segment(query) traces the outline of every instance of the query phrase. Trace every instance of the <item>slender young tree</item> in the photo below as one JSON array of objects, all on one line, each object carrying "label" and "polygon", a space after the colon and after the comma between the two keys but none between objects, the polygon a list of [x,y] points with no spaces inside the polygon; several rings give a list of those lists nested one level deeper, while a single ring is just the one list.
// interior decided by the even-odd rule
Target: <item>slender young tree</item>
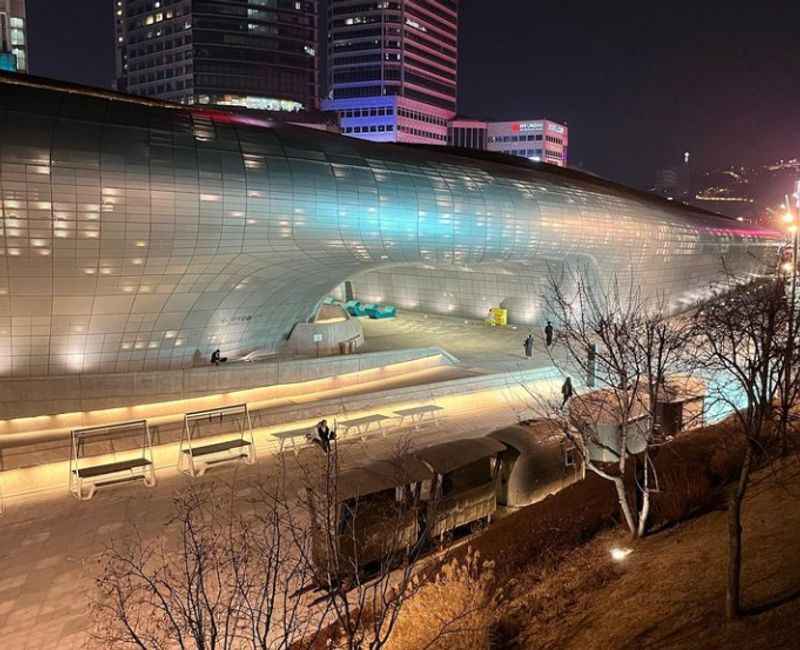
[{"label": "slender young tree", "polygon": [[[575,399],[572,407],[551,409],[548,416],[561,421],[565,432],[582,455],[586,468],[614,484],[623,516],[633,537],[645,534],[653,489],[657,483],[650,450],[662,440],[659,425],[659,397],[665,392],[665,383],[671,375],[692,372],[683,351],[689,322],[683,317],[671,316],[665,299],[646,297],[632,276],[625,284],[615,277],[605,284],[594,282],[584,270],[566,268],[560,276],[551,273],[546,304],[556,323],[559,356],[551,352],[552,361],[565,374],[583,381],[589,393]],[[635,489],[628,488],[628,474],[635,476]],[[631,473],[631,463],[637,465]]]},{"label": "slender young tree", "polygon": [[[738,444],[744,448],[738,468],[738,478],[728,500],[728,574],[726,604],[726,615],[732,619],[740,616],[743,610],[741,594],[742,534],[742,506],[750,483],[753,467],[764,465],[785,449],[786,429],[775,420],[783,400],[793,400],[794,390],[783,391],[787,357],[794,358],[797,354],[796,345],[789,333],[790,313],[783,278],[768,277],[740,285],[700,308],[694,316],[694,349],[699,362],[713,380],[713,396],[732,412],[738,424]],[[793,407],[793,402],[786,402],[787,408]]]}]

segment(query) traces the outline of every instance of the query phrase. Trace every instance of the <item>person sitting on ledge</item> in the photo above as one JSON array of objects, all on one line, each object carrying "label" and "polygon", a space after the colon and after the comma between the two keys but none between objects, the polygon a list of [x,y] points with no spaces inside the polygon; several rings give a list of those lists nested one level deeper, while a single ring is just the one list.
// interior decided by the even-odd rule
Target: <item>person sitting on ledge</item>
[{"label": "person sitting on ledge", "polygon": [[211,356],[211,364],[218,365],[227,361],[227,357],[222,357],[220,349],[216,349]]},{"label": "person sitting on ledge", "polygon": [[328,427],[327,422],[324,418],[316,426],[313,441],[317,444],[327,453],[330,453],[330,442],[336,439],[336,432]]}]

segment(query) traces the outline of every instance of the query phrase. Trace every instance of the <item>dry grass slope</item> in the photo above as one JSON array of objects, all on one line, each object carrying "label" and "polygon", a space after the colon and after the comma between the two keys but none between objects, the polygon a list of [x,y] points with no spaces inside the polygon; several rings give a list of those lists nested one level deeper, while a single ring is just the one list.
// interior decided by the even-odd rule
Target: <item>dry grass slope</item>
[{"label": "dry grass slope", "polygon": [[[627,535],[618,530],[607,531],[563,558],[556,568],[527,570],[520,580],[531,588],[518,591],[506,618],[515,632],[501,647],[538,650],[602,648],[705,649],[739,648],[752,650],[800,647],[800,598],[766,612],[731,624],[724,619],[727,513],[715,511],[636,543],[633,554],[620,564],[610,559],[609,548],[629,544]],[[800,587],[800,470],[796,462],[781,469],[779,482],[773,473],[761,472],[745,507],[744,597],[748,606],[756,606]]]}]

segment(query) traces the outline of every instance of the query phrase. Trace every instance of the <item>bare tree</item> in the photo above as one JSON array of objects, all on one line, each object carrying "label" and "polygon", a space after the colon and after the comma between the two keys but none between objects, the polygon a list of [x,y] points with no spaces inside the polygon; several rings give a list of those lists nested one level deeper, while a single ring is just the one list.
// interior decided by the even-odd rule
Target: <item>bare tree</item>
[{"label": "bare tree", "polygon": [[[421,557],[428,544],[427,523],[436,516],[430,469],[408,452],[408,445],[402,441],[389,458],[345,471],[339,467],[339,447],[335,440],[329,453],[314,449],[289,477],[283,462],[276,478],[226,484],[214,482],[180,491],[174,498],[174,517],[156,534],[149,534],[139,525],[131,524],[122,540],[114,540],[100,558],[96,590],[92,602],[95,624],[91,637],[98,648],[226,650],[245,648],[256,650],[306,650],[319,647],[378,650],[390,642],[403,606],[437,576],[418,573]],[[442,635],[456,635],[475,624],[474,604],[470,600],[464,607],[442,610]],[[298,483],[304,486],[296,498]]]},{"label": "bare tree", "polygon": [[[659,425],[659,398],[665,391],[667,378],[674,374],[692,372],[683,353],[689,322],[681,316],[672,316],[664,297],[646,298],[632,276],[625,285],[615,276],[606,284],[592,282],[583,270],[566,268],[560,277],[551,274],[546,305],[557,324],[559,349],[565,351],[566,359],[550,356],[565,375],[582,377],[588,389],[595,389],[595,393],[577,398],[567,413],[562,406],[548,409],[546,416],[562,422],[564,430],[581,454],[588,469],[614,484],[626,525],[634,537],[645,534],[653,489],[656,482],[650,449],[661,441]],[[630,473],[634,474],[636,489],[631,495],[625,479]]]},{"label": "bare tree", "polygon": [[222,489],[218,485],[201,489],[193,487],[178,493],[174,499],[174,517],[160,534],[149,540],[139,527],[132,524],[124,540],[115,540],[101,556],[96,593],[92,603],[95,625],[91,636],[99,647],[154,649],[169,648],[278,650],[290,648],[298,639],[311,637],[319,621],[310,615],[296,592],[308,579],[307,566],[294,546],[300,537],[288,527],[284,499],[263,484],[255,490],[256,498],[244,509],[235,484]]},{"label": "bare tree", "polygon": [[372,463],[358,469],[343,472],[339,466],[338,448],[336,444],[314,471],[306,467],[305,488],[301,493],[300,507],[309,513],[311,545],[305,558],[323,593],[319,600],[330,614],[332,635],[340,646],[349,650],[378,650],[386,645],[392,634],[403,606],[425,583],[416,576],[416,568],[426,542],[425,521],[433,504],[426,498],[431,494],[430,485],[426,485],[422,466],[409,453],[406,441],[398,444],[389,460]]},{"label": "bare tree", "polygon": [[776,409],[785,403],[787,410],[793,406],[796,395],[794,389],[785,387],[786,360],[797,355],[796,344],[789,332],[790,315],[783,278],[768,277],[741,285],[699,309],[695,316],[694,348],[702,365],[714,380],[714,397],[728,407],[738,422],[739,442],[744,448],[738,468],[738,478],[728,501],[728,577],[726,601],[726,613],[729,618],[738,618],[743,611],[741,595],[742,528],[742,505],[750,483],[753,467],[769,462],[786,448],[782,443],[787,431],[775,421]]}]

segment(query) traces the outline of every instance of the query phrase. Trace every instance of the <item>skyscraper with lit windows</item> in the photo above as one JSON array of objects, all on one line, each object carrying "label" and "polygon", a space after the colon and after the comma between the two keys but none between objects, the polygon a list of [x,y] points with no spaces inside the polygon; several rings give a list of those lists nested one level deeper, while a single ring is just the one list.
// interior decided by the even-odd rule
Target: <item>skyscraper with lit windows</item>
[{"label": "skyscraper with lit windows", "polygon": [[28,72],[28,67],[27,21],[25,0],[0,0],[0,70],[19,72]]},{"label": "skyscraper with lit windows", "polygon": [[448,123],[456,114],[459,0],[330,0],[328,10],[328,99],[323,101],[323,109],[338,111],[343,133],[359,138],[376,141],[447,144]]},{"label": "skyscraper with lit windows", "polygon": [[112,0],[115,10],[116,88],[127,93],[193,104],[224,105],[278,111],[314,110],[318,105],[318,0]]}]

